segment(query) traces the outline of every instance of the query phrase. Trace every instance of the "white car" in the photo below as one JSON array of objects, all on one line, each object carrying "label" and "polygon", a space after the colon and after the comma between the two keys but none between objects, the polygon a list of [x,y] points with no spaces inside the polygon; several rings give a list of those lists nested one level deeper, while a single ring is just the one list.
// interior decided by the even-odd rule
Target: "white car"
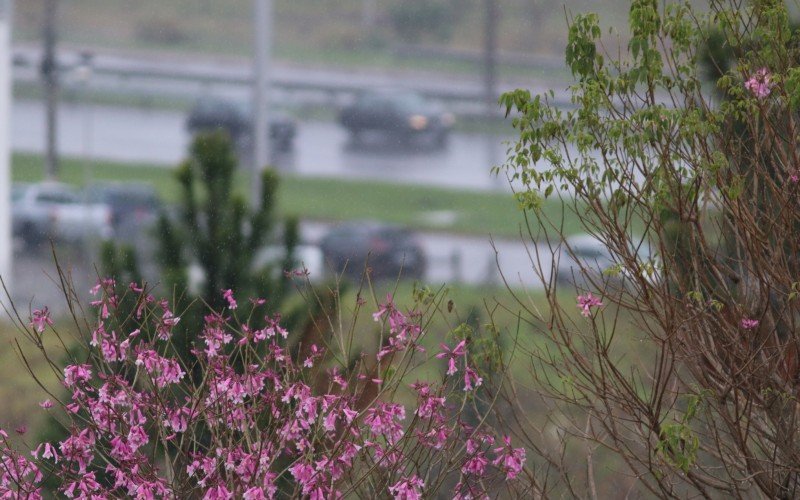
[{"label": "white car", "polygon": [[12,223],[14,236],[22,239],[26,246],[35,246],[49,239],[56,241],[72,243],[81,242],[88,238],[95,239],[110,239],[113,235],[111,209],[105,204],[85,203],[77,191],[67,185],[53,182],[45,182],[36,184],[14,184],[11,191],[12,197]]},{"label": "white car", "polygon": [[[558,257],[557,274],[556,278],[559,283],[585,286],[592,280],[599,283],[609,280],[623,280],[628,281],[633,278],[634,270],[622,265],[622,260],[609,249],[604,242],[590,234],[583,234],[567,238],[562,246]],[[652,254],[649,244],[637,241],[635,250],[639,263],[639,271],[644,273],[647,280],[652,283],[656,281],[660,275],[658,268],[658,261]]]},{"label": "white car", "polygon": [[[295,267],[291,269],[282,269],[281,266],[285,257],[285,247],[278,245],[272,245],[261,248],[254,257],[252,265],[253,272],[272,266],[275,273],[272,277],[277,278],[279,273],[287,271],[296,272],[293,278],[298,281],[303,281],[307,278],[310,283],[321,283],[325,277],[325,269],[322,252],[318,246],[302,244],[295,247]],[[197,261],[191,261],[188,267],[188,289],[193,294],[199,294],[206,281],[205,272]],[[302,271],[307,271],[307,275]]]}]

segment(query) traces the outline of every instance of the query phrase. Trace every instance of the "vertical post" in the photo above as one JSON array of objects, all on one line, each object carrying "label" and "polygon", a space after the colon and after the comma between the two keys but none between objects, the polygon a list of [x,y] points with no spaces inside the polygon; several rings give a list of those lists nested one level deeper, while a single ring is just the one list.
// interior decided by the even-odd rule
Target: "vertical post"
[{"label": "vertical post", "polygon": [[41,73],[44,86],[46,103],[46,178],[55,179],[58,175],[57,130],[58,86],[58,66],[55,52],[57,35],[56,30],[58,0],[47,0],[45,3],[43,32],[44,52],[41,64]]},{"label": "vertical post", "polygon": [[487,112],[490,116],[496,114],[498,108],[496,90],[496,76],[497,26],[499,15],[497,7],[497,0],[484,0],[485,13],[484,18],[484,83],[485,103]]},{"label": "vertical post", "polygon": [[268,116],[269,66],[271,54],[272,19],[272,0],[254,0],[254,61],[253,98],[252,141],[254,148],[251,181],[251,202],[254,208],[260,206],[262,169],[266,167],[269,162],[269,127]]},{"label": "vertical post", "polygon": [[[12,265],[12,243],[10,193],[11,176],[10,167],[10,126],[11,104],[11,67],[10,44],[12,13],[12,7],[11,0],[0,0],[0,275],[10,290],[13,284],[11,275]],[[5,303],[8,298],[3,293],[0,297],[0,302]]]}]

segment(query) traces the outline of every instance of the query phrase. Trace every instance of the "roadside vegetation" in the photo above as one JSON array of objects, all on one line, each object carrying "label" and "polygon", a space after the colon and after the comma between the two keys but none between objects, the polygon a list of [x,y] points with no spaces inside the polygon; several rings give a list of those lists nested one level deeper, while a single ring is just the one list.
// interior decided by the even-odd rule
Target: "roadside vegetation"
[{"label": "roadside vegetation", "polygon": [[[393,70],[410,69],[442,73],[468,74],[476,71],[480,64],[481,38],[474,35],[483,31],[484,3],[477,0],[394,0],[377,2],[369,0],[345,0],[323,5],[313,0],[279,0],[274,2],[275,34],[274,52],[277,59],[294,63]],[[60,30],[63,42],[73,45],[171,53],[202,53],[227,56],[249,56],[251,49],[252,2],[245,0],[214,1],[210,0],[141,0],[132,4],[119,0],[86,0],[61,5]],[[560,58],[567,41],[564,30],[565,12],[579,12],[599,7],[607,19],[618,19],[627,12],[627,1],[615,0],[598,4],[589,0],[552,1],[505,0],[499,3],[498,48],[502,50],[543,57],[547,63],[542,67],[532,64],[507,63],[500,66],[500,73],[559,82],[569,75],[554,60]],[[15,37],[23,42],[39,39],[42,1],[20,1],[16,9]],[[469,53],[475,60],[464,60],[459,54]],[[417,44],[429,50],[415,50]]]}]

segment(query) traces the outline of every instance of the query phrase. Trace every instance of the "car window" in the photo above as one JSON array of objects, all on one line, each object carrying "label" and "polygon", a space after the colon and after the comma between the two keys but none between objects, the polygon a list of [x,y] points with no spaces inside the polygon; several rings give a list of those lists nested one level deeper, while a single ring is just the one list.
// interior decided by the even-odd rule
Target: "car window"
[{"label": "car window", "polygon": [[573,250],[573,252],[576,257],[580,259],[609,259],[609,254],[602,249],[598,248],[578,248]]},{"label": "car window", "polygon": [[387,98],[383,96],[375,95],[367,95],[361,99],[358,103],[358,107],[363,109],[370,110],[380,110],[393,107],[393,103]]},{"label": "car window", "polygon": [[77,200],[71,193],[59,191],[43,191],[38,194],[36,198],[38,202],[44,203],[59,204],[73,204],[77,202]]},{"label": "car window", "polygon": [[423,112],[426,108],[426,103],[420,95],[412,93],[399,94],[396,102],[401,109],[411,112]]}]

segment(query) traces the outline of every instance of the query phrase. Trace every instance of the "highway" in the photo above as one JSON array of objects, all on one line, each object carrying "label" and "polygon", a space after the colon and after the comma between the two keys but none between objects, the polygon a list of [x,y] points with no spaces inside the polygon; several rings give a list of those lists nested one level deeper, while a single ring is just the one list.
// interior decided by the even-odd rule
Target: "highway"
[{"label": "highway", "polygon": [[[428,147],[404,147],[382,137],[375,137],[363,145],[352,145],[344,129],[331,122],[300,120],[293,153],[273,158],[280,170],[298,175],[381,180],[385,181],[479,190],[511,190],[506,180],[490,175],[490,168],[504,162],[508,142],[512,139],[513,130],[506,136],[472,133],[453,133],[446,148],[441,151],[433,151]],[[129,162],[149,163],[166,167],[176,166],[185,155],[190,138],[184,127],[185,115],[179,111],[96,105],[62,104],[59,110],[59,152],[65,156]],[[12,146],[15,151],[37,153],[44,152],[45,113],[41,102],[32,100],[14,100],[12,121]]]}]

